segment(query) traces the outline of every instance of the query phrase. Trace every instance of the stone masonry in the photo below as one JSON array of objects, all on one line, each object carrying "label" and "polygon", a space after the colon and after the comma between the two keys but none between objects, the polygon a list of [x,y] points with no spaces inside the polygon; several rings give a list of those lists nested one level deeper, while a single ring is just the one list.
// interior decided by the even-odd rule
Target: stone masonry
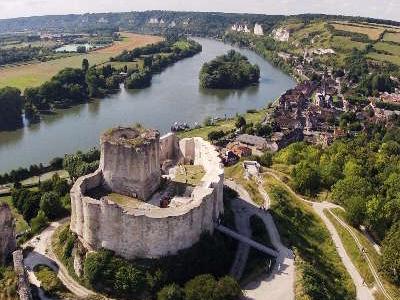
[{"label": "stone masonry", "polygon": [[11,257],[12,252],[16,249],[15,227],[15,223],[12,214],[11,210],[7,204],[0,204],[0,265],[5,264],[7,260]]},{"label": "stone masonry", "polygon": [[[183,139],[179,141],[174,134],[168,134],[159,140],[156,133],[151,136],[150,140],[144,139],[135,144],[135,148],[121,140],[117,143],[106,138],[102,137],[102,159],[100,167],[96,172],[78,179],[71,190],[71,202],[72,212],[70,229],[77,234],[81,242],[88,251],[103,248],[113,250],[116,254],[128,259],[140,257],[155,258],[175,254],[181,249],[185,249],[198,242],[203,231],[213,233],[216,220],[223,212],[223,189],[224,169],[216,149],[209,143],[200,138]],[[204,166],[205,174],[200,183],[193,190],[190,197],[184,199],[184,204],[178,207],[161,208],[156,206],[144,209],[133,209],[128,211],[105,197],[98,200],[85,196],[88,191],[94,188],[105,184],[113,190],[117,188],[121,192],[135,193],[145,199],[157,189],[161,178],[160,167],[165,160],[178,161]],[[126,131],[123,136],[119,134],[119,139],[130,138]],[[135,170],[143,173],[139,176]],[[142,147],[141,142],[147,143]],[[137,183],[142,184],[138,189]]]}]

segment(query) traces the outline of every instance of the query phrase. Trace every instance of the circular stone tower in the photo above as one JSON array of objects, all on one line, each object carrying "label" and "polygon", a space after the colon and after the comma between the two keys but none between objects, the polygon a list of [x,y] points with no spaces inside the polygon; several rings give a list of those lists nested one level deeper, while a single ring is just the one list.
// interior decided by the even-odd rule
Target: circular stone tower
[{"label": "circular stone tower", "polygon": [[138,127],[118,127],[110,130],[101,136],[101,153],[100,168],[103,174],[104,183],[107,188],[116,193],[142,200],[146,200],[159,188],[161,176],[159,156],[160,149],[159,142],[160,135],[158,131],[150,129],[146,129]]}]

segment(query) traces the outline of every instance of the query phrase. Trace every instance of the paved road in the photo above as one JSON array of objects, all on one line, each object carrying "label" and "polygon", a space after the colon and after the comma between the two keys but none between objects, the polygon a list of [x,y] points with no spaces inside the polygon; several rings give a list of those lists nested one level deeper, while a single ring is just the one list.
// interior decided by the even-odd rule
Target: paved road
[{"label": "paved road", "polygon": [[24,264],[28,271],[28,275],[31,283],[38,286],[40,284],[33,271],[33,268],[38,265],[45,265],[49,267],[58,274],[58,276],[67,289],[80,298],[84,298],[96,294],[82,286],[71,277],[65,267],[58,260],[52,251],[51,246],[51,240],[55,230],[60,226],[68,222],[68,218],[58,222],[54,222],[40,234],[34,237],[29,241],[23,245],[23,248],[32,247],[33,249],[24,260]]},{"label": "paved road", "polygon": [[[225,184],[239,193],[239,198],[246,202],[242,204],[247,208],[243,211],[250,219],[251,215],[258,215],[264,222],[272,244],[278,252],[278,256],[273,269],[269,275],[264,275],[249,284],[244,288],[245,298],[247,300],[294,300],[294,292],[295,272],[294,259],[292,251],[286,248],[281,242],[280,236],[271,215],[265,211],[260,209],[253,201],[245,189],[241,186],[232,181],[226,180]],[[264,195],[265,201],[264,206],[267,208],[270,202],[267,193],[263,190],[262,195]],[[260,185],[259,189],[263,189]]]},{"label": "paved road", "polygon": [[271,172],[267,173],[272,176],[287,188],[293,195],[307,204],[311,204],[315,211],[319,216],[322,220],[326,226],[337,249],[338,253],[341,258],[342,262],[352,279],[356,287],[357,295],[357,299],[362,300],[370,300],[374,299],[373,293],[364,283],[363,279],[347,254],[344,247],[339,235],[336,230],[334,226],[326,216],[324,213],[325,208],[327,210],[335,208],[341,208],[341,207],[332,203],[326,202],[319,203],[310,201],[303,198],[296,193],[284,182],[275,174]]}]

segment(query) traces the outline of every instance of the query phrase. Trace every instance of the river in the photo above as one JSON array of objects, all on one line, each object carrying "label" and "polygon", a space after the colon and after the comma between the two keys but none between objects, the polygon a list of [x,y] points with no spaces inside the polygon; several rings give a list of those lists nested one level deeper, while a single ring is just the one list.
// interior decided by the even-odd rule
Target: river
[{"label": "river", "polygon": [[[68,109],[60,111],[53,115],[43,117],[40,123],[10,132],[0,132],[0,174],[19,167],[27,167],[32,164],[47,163],[51,158],[80,150],[84,151],[98,145],[99,135],[107,129],[114,126],[140,123],[145,126],[158,129],[163,133],[168,132],[171,126],[175,121],[186,122],[190,124],[200,123],[208,116],[218,117],[229,116],[245,112],[249,109],[259,109],[272,102],[285,91],[295,86],[295,81],[255,53],[246,49],[239,49],[215,40],[196,38],[203,45],[203,52],[193,57],[183,60],[168,68],[160,74],[154,76],[151,87],[141,90],[128,91],[123,88],[119,93],[100,100],[96,100]],[[247,56],[251,62],[259,65],[261,72],[260,84],[241,90],[205,90],[200,88],[198,75],[202,65],[233,48]]]}]

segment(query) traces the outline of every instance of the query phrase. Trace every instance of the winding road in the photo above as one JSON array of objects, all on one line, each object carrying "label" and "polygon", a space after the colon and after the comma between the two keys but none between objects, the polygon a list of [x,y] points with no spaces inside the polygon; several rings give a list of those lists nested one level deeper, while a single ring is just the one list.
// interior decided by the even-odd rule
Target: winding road
[{"label": "winding road", "polygon": [[[262,219],[266,225],[272,246],[279,252],[274,266],[269,275],[264,275],[244,287],[245,300],[293,300],[295,297],[294,293],[295,273],[294,256],[291,250],[285,247],[281,242],[280,236],[272,217],[268,212],[260,209],[252,200],[249,194],[241,185],[229,180],[225,180],[225,185],[236,191],[240,197],[234,203],[233,207],[236,216],[235,206],[241,206],[240,218],[243,218],[243,214],[248,220],[252,215],[256,215]],[[239,245],[235,262],[232,268],[235,272],[236,269],[240,270],[244,269],[247,259],[242,257],[248,254],[248,249],[242,250]],[[267,194],[264,190],[263,194],[265,201],[264,207],[268,208],[270,202]],[[249,221],[245,231],[251,238],[251,231]]]},{"label": "winding road", "polygon": [[[95,293],[82,286],[78,283],[69,275],[68,271],[56,257],[52,250],[51,242],[53,234],[58,227],[68,222],[68,218],[57,222],[53,222],[43,231],[38,235],[34,237],[23,245],[23,248],[31,247],[32,249],[24,259],[24,264],[27,270],[29,279],[31,283],[39,287],[40,287],[40,283],[37,279],[33,271],[34,267],[38,265],[45,265],[52,269],[58,276],[61,281],[66,287],[70,291],[76,296],[80,298],[85,298],[95,294]],[[44,300],[50,299],[41,294],[41,299]]]},{"label": "winding road", "polygon": [[[361,252],[363,247],[354,233],[352,228],[335,215],[331,210],[335,208],[343,209],[343,208],[332,203],[326,202],[319,203],[307,200],[297,194],[284,182],[273,171],[269,171],[267,174],[271,176],[277,180],[296,197],[306,203],[311,205],[322,220],[326,226],[336,247],[340,257],[345,267],[352,279],[356,287],[357,293],[357,299],[362,300],[366,300],[375,299],[372,292],[365,283],[362,277],[346,252],[346,251],[339,235],[336,229],[332,223],[327,217],[324,212],[325,210],[332,214],[339,223],[342,226],[349,232]],[[386,299],[394,300],[387,292],[379,277],[378,273],[368,255],[365,253],[366,260],[371,272],[373,275],[377,286],[382,292]]]}]

